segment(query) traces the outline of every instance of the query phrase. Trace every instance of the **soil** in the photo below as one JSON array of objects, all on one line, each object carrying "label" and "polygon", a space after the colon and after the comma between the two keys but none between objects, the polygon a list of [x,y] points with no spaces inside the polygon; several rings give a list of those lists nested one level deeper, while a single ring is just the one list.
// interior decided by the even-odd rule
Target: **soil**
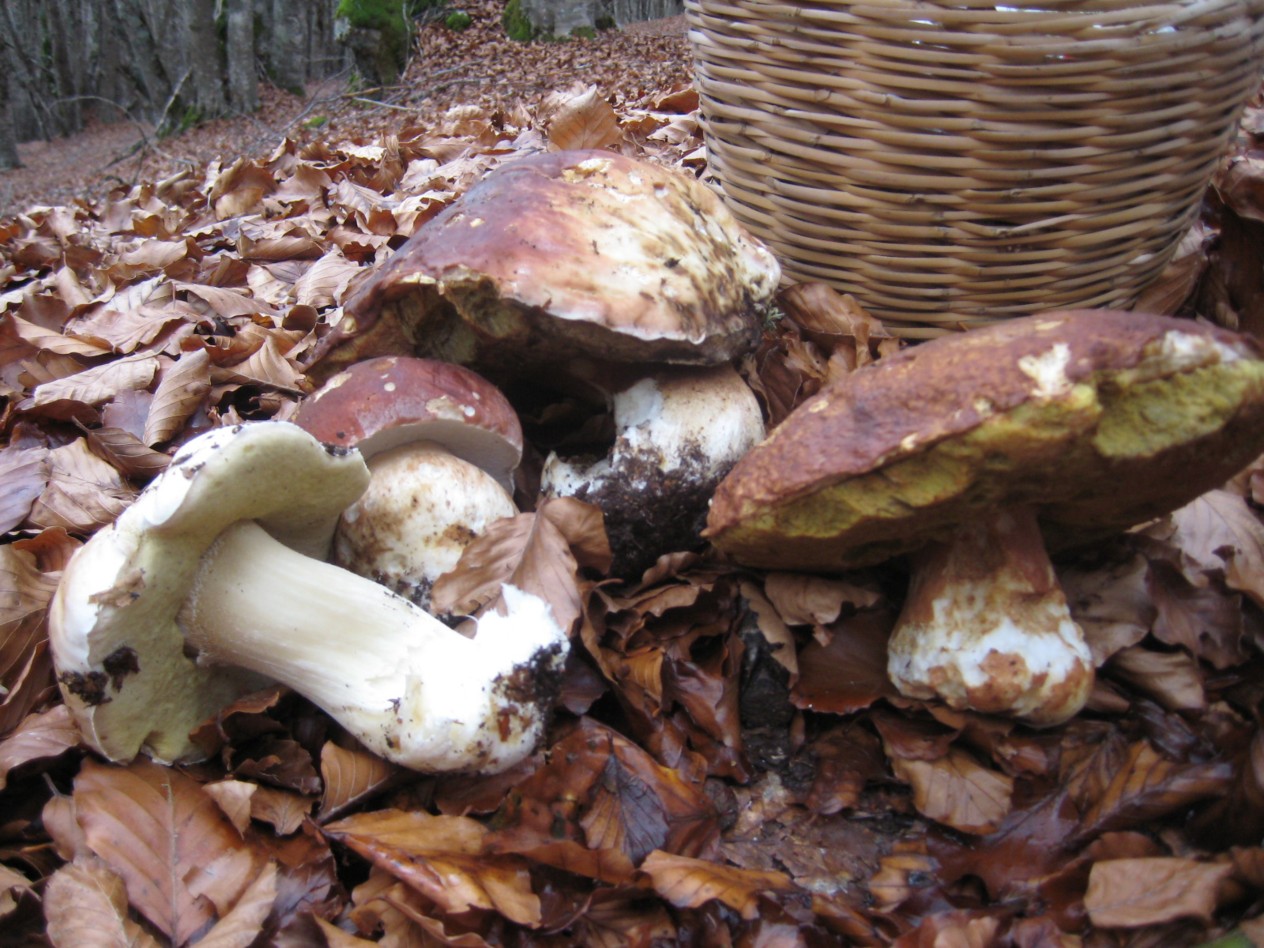
[{"label": "soil", "polygon": [[22,168],[0,171],[0,218],[18,213],[31,206],[100,202],[113,190],[162,179],[184,170],[200,173],[210,161],[265,155],[286,137],[298,141],[372,139],[391,129],[429,124],[447,110],[460,104],[533,109],[551,92],[594,83],[612,100],[629,101],[690,82],[689,53],[684,16],[635,24],[599,33],[593,38],[551,42],[513,43],[499,27],[500,2],[480,0],[461,6],[473,17],[470,28],[456,33],[436,22],[420,25],[414,54],[399,84],[386,88],[358,88],[355,75],[347,71],[310,85],[302,97],[262,84],[257,112],[208,122],[172,137],[157,138],[153,126],[141,122],[92,120],[81,133],[62,139],[18,144]]}]

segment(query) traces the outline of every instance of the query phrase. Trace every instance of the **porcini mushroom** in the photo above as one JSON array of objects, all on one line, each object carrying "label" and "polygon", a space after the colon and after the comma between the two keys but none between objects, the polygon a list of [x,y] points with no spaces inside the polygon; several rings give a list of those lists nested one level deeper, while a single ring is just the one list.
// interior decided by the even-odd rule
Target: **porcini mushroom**
[{"label": "porcini mushroom", "polygon": [[339,512],[363,490],[369,474],[358,452],[325,446],[298,427],[284,422],[260,422],[210,431],[180,448],[169,467],[112,524],[92,537],[68,563],[50,609],[50,641],[61,691],[88,744],[111,760],[128,760],[142,750],[163,761],[200,757],[188,732],[233,699],[270,681],[286,684],[321,707],[373,752],[404,766],[425,771],[493,772],[527,757],[541,735],[568,641],[542,600],[507,586],[503,592],[509,614],[484,614],[473,640],[453,631],[404,598],[323,560]]},{"label": "porcini mushroom", "polygon": [[709,368],[661,368],[612,394],[615,441],[601,457],[549,454],[540,477],[543,496],[572,496],[601,507],[614,556],[612,575],[636,579],[666,550],[685,550],[697,543],[712,493],[737,460],[765,435],[762,414],[754,394],[734,368],[727,365]]},{"label": "porcini mushroom", "polygon": [[692,177],[608,151],[561,151],[526,156],[501,165],[419,230],[346,304],[344,320],[316,346],[308,373],[318,379],[372,355],[409,353],[472,366],[496,380],[566,363],[572,357],[597,355],[612,362],[710,364],[724,363],[752,348],[760,334],[759,310],[775,292],[781,273],[773,255],[739,224],[715,193]]},{"label": "porcini mushroom", "polygon": [[512,498],[513,476],[523,453],[523,435],[516,412],[498,388],[474,372],[456,364],[404,356],[384,356],[360,362],[333,376],[301,406],[293,421],[325,443],[357,448],[365,457],[372,478],[363,495],[343,512],[335,533],[332,562],[382,584],[426,608],[434,582],[456,565],[467,544],[496,520],[518,513]]},{"label": "porcini mushroom", "polygon": [[911,553],[911,589],[889,648],[889,672],[902,693],[918,698],[938,697],[954,707],[1016,715],[1041,726],[1061,722],[1081,709],[1093,681],[1093,665],[1054,576],[1046,549],[1062,550],[1133,526],[1176,508],[1229,478],[1264,450],[1264,360],[1258,343],[1245,336],[1186,320],[1125,312],[1077,311],[1026,317],[921,344],[842,377],[793,412],[763,443],[741,459],[715,494],[706,533],[716,546],[743,564],[836,573]]},{"label": "porcini mushroom", "polygon": [[[501,166],[420,230],[346,305],[346,320],[319,343],[312,368],[317,377],[368,353],[402,351],[467,364],[503,383],[526,379],[534,389],[597,390],[612,404],[616,427],[629,428],[619,417],[644,412],[650,403],[678,405],[652,424],[632,423],[638,434],[617,436],[603,458],[553,458],[545,474],[544,496],[572,494],[602,506],[614,551],[616,575],[635,576],[661,552],[695,545],[710,490],[724,471],[753,441],[755,401],[732,370],[704,370],[690,383],[681,371],[654,376],[662,365],[723,366],[752,348],[760,336],[760,314],[779,284],[780,268],[771,253],[736,221],[714,192],[692,177],[607,151],[576,151],[531,155]],[[738,414],[715,428],[738,439],[722,448],[711,434],[700,454],[683,404],[705,398]],[[615,485],[635,473],[622,491]]]}]

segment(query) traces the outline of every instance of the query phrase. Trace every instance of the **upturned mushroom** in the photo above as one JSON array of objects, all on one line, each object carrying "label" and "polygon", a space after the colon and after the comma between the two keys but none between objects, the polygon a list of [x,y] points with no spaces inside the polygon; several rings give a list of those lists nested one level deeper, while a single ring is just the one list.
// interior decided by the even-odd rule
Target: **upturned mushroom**
[{"label": "upturned mushroom", "polygon": [[1227,480],[1264,450],[1264,357],[1254,339],[1187,320],[1114,311],[1076,311],[1027,317],[931,341],[844,376],[794,411],[762,444],[742,459],[715,493],[706,533],[717,547],[742,564],[835,573],[910,554],[911,586],[889,648],[889,673],[906,696],[941,699],[953,707],[1014,715],[1041,726],[1065,721],[1083,706],[1093,682],[1093,663],[1056,580],[1046,548],[1059,551],[1117,532],[1170,511]]},{"label": "upturned mushroom", "polygon": [[60,689],[87,743],[110,760],[127,761],[142,750],[163,762],[202,757],[188,733],[233,700],[272,681],[287,685],[321,707],[373,752],[404,766],[428,772],[495,772],[530,755],[544,728],[569,641],[542,600],[508,586],[502,591],[507,614],[485,613],[472,640],[452,630],[410,602],[373,582],[323,561],[339,513],[364,490],[369,473],[357,451],[327,446],[289,422],[260,422],[210,431],[180,448],[168,468],[108,527],[94,535],[68,563],[50,609],[50,640]]},{"label": "upturned mushroom", "polygon": [[334,536],[332,562],[384,585],[428,609],[431,589],[438,577],[455,567],[465,547],[494,521],[518,513],[512,497],[513,476],[523,453],[523,436],[516,412],[496,386],[467,368],[450,363],[404,356],[383,356],[355,364],[332,378],[301,406],[293,421],[325,443],[357,448],[365,457],[371,476],[366,492],[343,512]]}]

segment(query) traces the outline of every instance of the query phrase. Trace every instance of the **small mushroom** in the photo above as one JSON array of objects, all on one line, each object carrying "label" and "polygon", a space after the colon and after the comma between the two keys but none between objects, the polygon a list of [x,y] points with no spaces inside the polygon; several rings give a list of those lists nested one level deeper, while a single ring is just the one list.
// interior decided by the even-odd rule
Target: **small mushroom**
[{"label": "small mushroom", "polygon": [[545,496],[572,496],[601,507],[615,559],[610,572],[619,577],[638,578],[665,551],[686,549],[697,544],[712,493],[737,460],[765,436],[762,414],[754,394],[734,368],[727,365],[710,368],[661,368],[612,394],[615,441],[604,457],[572,456],[552,452],[546,460],[541,477],[541,493]]},{"label": "small mushroom", "polygon": [[201,757],[188,733],[232,700],[269,682],[283,682],[321,707],[373,752],[404,766],[428,772],[495,772],[529,756],[543,730],[569,641],[542,600],[508,586],[502,592],[508,614],[484,614],[472,639],[453,631],[412,603],[369,580],[323,561],[339,513],[363,491],[369,474],[358,452],[327,446],[289,422],[261,422],[210,431],[180,448],[169,467],[109,526],[92,537],[68,563],[50,609],[50,640],[60,689],[88,744],[111,760],[129,760],[142,750],[163,761]]},{"label": "small mushroom", "polygon": [[1083,707],[1093,680],[1092,660],[1058,586],[1046,549],[1067,549],[1160,516],[1227,480],[1264,450],[1264,356],[1255,340],[1191,321],[1115,311],[1078,311],[1026,317],[921,344],[842,377],[797,409],[736,465],[714,496],[706,534],[718,548],[745,565],[839,573],[910,553],[911,589],[889,648],[889,672],[902,693],[917,698],[938,697],[954,707],[1019,716],[1039,726],[1062,722]]},{"label": "small mushroom", "polygon": [[562,151],[526,156],[501,165],[423,227],[346,303],[344,320],[317,345],[308,372],[318,379],[372,355],[409,353],[472,366],[497,381],[565,363],[576,356],[598,356],[611,362],[710,364],[725,363],[754,347],[760,332],[759,310],[776,290],[781,273],[773,255],[738,223],[714,192],[690,176],[607,151]]},{"label": "small mushroom", "polygon": [[334,376],[301,406],[293,421],[325,443],[358,448],[366,459],[372,478],[363,495],[343,512],[334,539],[332,562],[391,588],[426,609],[430,604],[430,590],[438,577],[454,568],[466,546],[493,521],[518,513],[512,498],[513,473],[522,458],[523,434],[515,411],[498,388],[466,367],[427,359],[387,356],[359,362]]}]

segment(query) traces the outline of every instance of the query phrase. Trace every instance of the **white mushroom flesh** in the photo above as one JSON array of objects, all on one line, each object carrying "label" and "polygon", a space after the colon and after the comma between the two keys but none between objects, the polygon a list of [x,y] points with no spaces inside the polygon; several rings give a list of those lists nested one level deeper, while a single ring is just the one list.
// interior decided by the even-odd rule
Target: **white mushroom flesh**
[{"label": "white mushroom flesh", "polygon": [[1070,612],[1045,551],[1036,520],[1028,509],[982,514],[976,522],[957,528],[951,540],[915,555],[910,592],[889,647],[888,672],[899,690],[908,697],[942,700],[954,708],[1012,715],[1041,726],[1061,723],[1077,713],[1087,700],[1094,677],[1092,655]]}]

